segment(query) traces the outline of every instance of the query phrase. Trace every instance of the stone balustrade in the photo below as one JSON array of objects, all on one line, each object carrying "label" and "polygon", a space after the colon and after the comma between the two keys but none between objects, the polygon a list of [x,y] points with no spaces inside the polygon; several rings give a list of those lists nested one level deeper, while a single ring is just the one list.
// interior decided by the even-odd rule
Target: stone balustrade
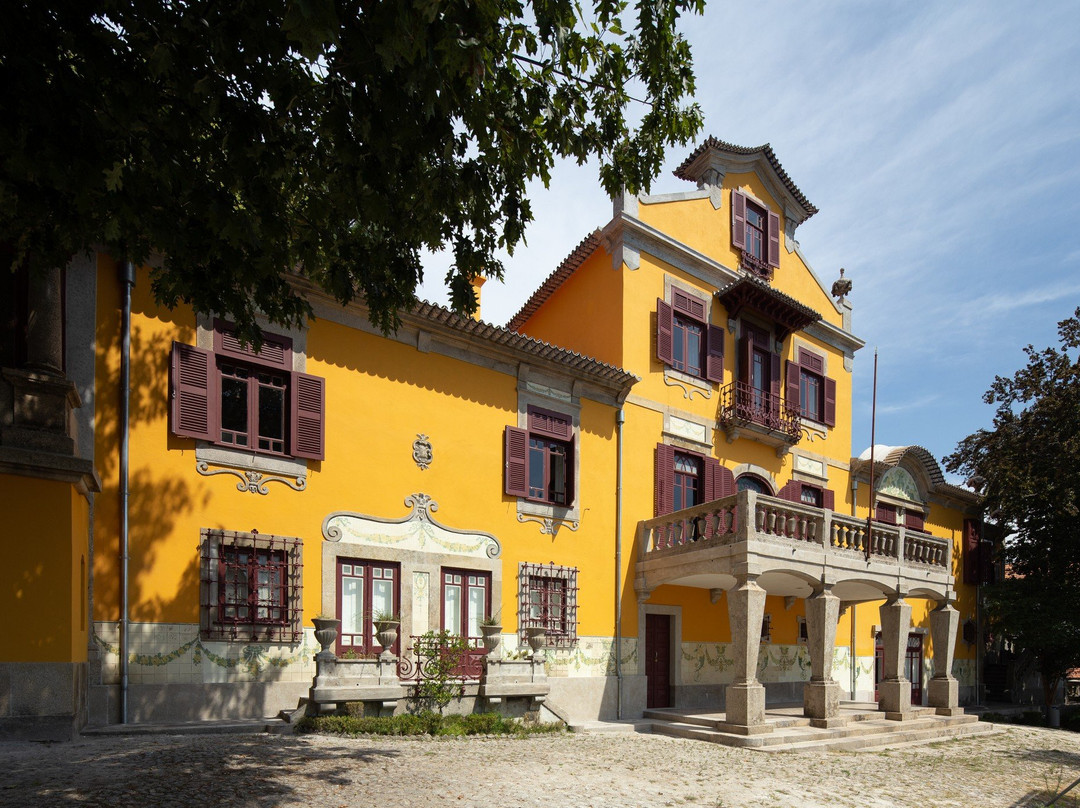
[{"label": "stone balustrade", "polygon": [[[818,546],[829,555],[897,562],[907,565],[924,565],[948,571],[951,560],[951,541],[908,528],[867,521],[824,509],[751,492],[739,494],[640,522],[642,560],[651,554],[704,541],[710,544],[749,540],[779,541]],[[740,525],[751,527],[740,531]]]}]

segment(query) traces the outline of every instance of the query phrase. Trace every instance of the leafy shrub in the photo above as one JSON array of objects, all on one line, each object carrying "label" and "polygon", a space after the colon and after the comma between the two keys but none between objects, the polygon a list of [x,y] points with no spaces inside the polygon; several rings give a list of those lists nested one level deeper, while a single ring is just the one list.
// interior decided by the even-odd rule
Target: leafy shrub
[{"label": "leafy shrub", "polygon": [[382,717],[365,717],[350,715],[306,716],[297,723],[295,730],[299,734],[313,733],[349,736],[366,735],[401,736],[421,736],[515,735],[520,736],[564,731],[566,726],[561,723],[545,723],[507,718],[497,713],[443,716],[429,711],[418,714],[405,714]]}]

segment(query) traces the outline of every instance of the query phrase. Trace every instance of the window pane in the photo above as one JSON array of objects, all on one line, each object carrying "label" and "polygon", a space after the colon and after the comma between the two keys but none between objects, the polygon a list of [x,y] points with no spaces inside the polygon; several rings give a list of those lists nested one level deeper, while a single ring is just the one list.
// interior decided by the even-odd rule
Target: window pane
[{"label": "window pane", "polygon": [[485,616],[486,598],[485,589],[478,587],[470,587],[468,594],[468,618],[467,635],[470,637],[481,637],[480,622]]},{"label": "window pane", "polygon": [[549,499],[554,503],[563,504],[567,501],[566,492],[566,451],[564,447],[553,444],[550,452],[551,474],[551,487]]},{"label": "window pane", "polygon": [[349,576],[342,578],[342,601],[341,608],[342,634],[363,634],[363,579]]},{"label": "window pane", "polygon": [[546,449],[544,442],[537,439],[530,439],[529,464],[529,481],[530,497],[546,498],[547,484],[545,469]]},{"label": "window pane", "polygon": [[247,422],[248,410],[247,382],[230,376],[226,376],[223,370],[221,381],[221,417],[222,439],[228,442],[234,442],[240,445],[247,445],[246,435],[248,428]]},{"label": "window pane", "polygon": [[259,420],[258,429],[260,438],[269,441],[282,441],[284,437],[284,390],[279,388],[260,385],[259,390]]},{"label": "window pane", "polygon": [[673,324],[673,365],[677,370],[685,370],[685,344],[686,336],[683,321],[676,317]]},{"label": "window pane", "polygon": [[444,588],[443,629],[455,633],[460,633],[462,624],[461,586],[448,584]]}]

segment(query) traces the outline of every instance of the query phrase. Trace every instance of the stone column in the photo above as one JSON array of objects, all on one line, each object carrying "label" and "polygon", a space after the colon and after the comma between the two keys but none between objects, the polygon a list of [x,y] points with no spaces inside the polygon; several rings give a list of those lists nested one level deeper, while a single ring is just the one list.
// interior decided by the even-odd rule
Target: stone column
[{"label": "stone column", "polygon": [[726,688],[726,713],[727,723],[733,726],[734,731],[746,734],[755,734],[769,731],[764,722],[765,688],[755,679],[760,643],[760,631],[764,615],[766,591],[756,584],[756,575],[739,575],[737,585],[728,592],[728,608],[735,664],[734,668],[735,674],[734,682]]},{"label": "stone column", "polygon": [[929,683],[928,692],[928,705],[935,708],[938,715],[955,715],[964,713],[958,702],[958,683],[951,673],[958,627],[958,611],[946,600],[930,613],[930,619],[934,658],[934,674]]},{"label": "stone column", "polygon": [[825,728],[839,724],[840,685],[833,680],[831,675],[839,613],[839,599],[831,593],[831,587],[823,586],[805,602],[808,643],[808,649],[811,661],[811,680],[804,687],[804,715],[810,718],[812,726]]},{"label": "stone column", "polygon": [[904,665],[910,628],[911,608],[901,593],[893,596],[879,608],[884,650],[882,680],[879,684],[879,710],[885,712],[888,719],[901,720],[910,716],[911,704],[911,686],[904,674]]}]

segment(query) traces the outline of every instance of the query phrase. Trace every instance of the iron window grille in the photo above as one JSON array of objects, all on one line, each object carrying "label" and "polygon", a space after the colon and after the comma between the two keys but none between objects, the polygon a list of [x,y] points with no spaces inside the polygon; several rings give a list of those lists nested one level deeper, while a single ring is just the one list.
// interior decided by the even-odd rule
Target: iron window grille
[{"label": "iron window grille", "polygon": [[202,638],[214,640],[278,642],[296,643],[301,640],[302,539],[261,534],[256,530],[249,532],[203,529],[200,533],[200,626]]},{"label": "iron window grille", "polygon": [[519,640],[523,646],[527,641],[527,630],[531,628],[544,628],[548,645],[555,647],[571,647],[577,640],[577,568],[557,566],[552,563],[545,565],[540,564],[520,563],[519,568],[519,595],[518,604]]}]

